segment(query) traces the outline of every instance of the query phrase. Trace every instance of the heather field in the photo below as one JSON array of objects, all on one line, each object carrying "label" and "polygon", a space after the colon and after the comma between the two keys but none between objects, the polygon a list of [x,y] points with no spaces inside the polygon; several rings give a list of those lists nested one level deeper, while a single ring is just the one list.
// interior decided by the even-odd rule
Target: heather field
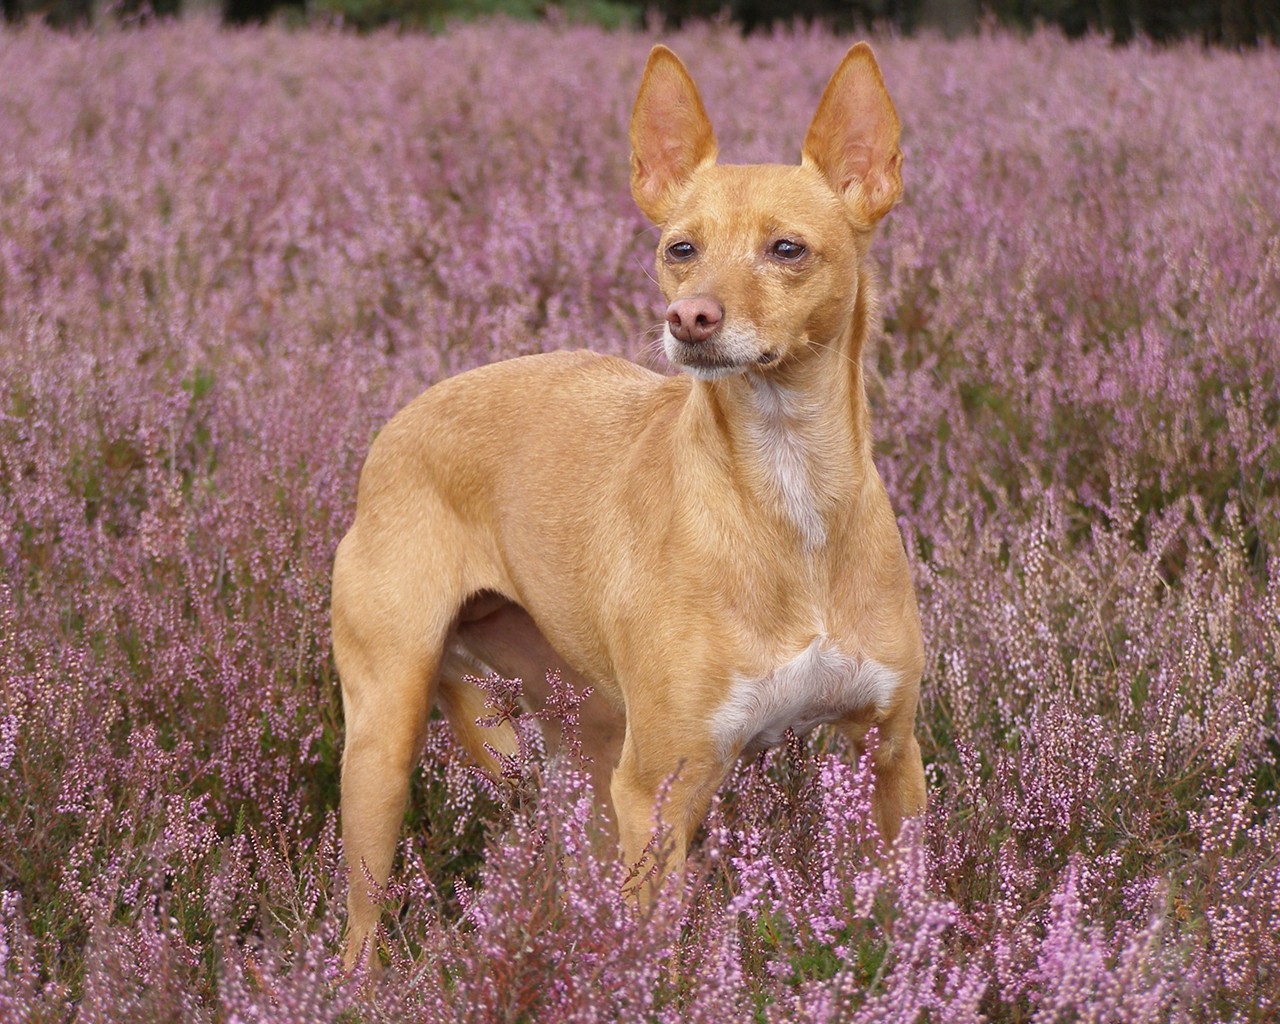
[{"label": "heather field", "polygon": [[[370,438],[391,413],[430,383],[479,363],[540,350],[586,346],[662,365],[651,343],[663,306],[649,275],[655,236],[627,194],[626,119],[652,35],[496,23],[434,37],[219,29],[200,21],[104,33],[0,32],[0,1021],[1066,1022],[1275,1021],[1280,1010],[1280,52],[1234,54],[998,35],[958,42],[881,38],[875,44],[905,127],[907,197],[876,240],[885,331],[871,353],[879,459],[917,576],[928,652],[920,725],[932,805],[886,860],[867,822],[869,773],[821,733],[742,766],[723,790],[691,860],[689,886],[639,914],[617,900],[620,873],[593,819],[582,766],[527,754],[502,787],[466,769],[441,724],[430,737],[390,892],[385,970],[369,987],[342,976],[336,804],[342,725],[327,628],[328,576]],[[697,27],[665,37],[692,66],[729,161],[793,160],[822,86],[849,40],[809,30],[747,39]]]}]

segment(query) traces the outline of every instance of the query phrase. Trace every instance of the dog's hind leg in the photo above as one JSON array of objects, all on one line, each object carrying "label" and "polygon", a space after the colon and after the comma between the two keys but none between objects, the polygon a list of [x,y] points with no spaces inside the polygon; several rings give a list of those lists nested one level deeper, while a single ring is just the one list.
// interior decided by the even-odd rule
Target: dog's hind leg
[{"label": "dog's hind leg", "polygon": [[519,743],[514,729],[509,722],[496,722],[491,725],[481,725],[480,721],[492,714],[485,691],[468,677],[486,678],[496,671],[490,666],[475,659],[455,645],[446,654],[440,672],[438,704],[450,726],[455,738],[475,764],[496,776],[502,776],[502,765],[497,755],[513,758],[519,751]]},{"label": "dog's hind leg", "polygon": [[[476,727],[475,718],[485,713],[483,693],[462,677],[466,674],[484,676],[494,672],[507,679],[521,679],[525,707],[541,714],[552,694],[548,673],[558,673],[562,684],[583,698],[577,708],[576,744],[565,747],[563,723],[548,717],[538,723],[549,758],[579,752],[582,760],[570,762],[588,771],[596,797],[607,802],[611,774],[619,756],[625,724],[622,710],[607,698],[606,691],[572,668],[544,637],[530,615],[518,605],[495,593],[477,594],[464,609],[457,628],[457,641],[442,671],[440,702],[460,740],[480,765],[486,765],[486,744],[505,754],[514,751],[515,737],[511,729]],[[460,666],[451,673],[450,665]]]},{"label": "dog's hind leg", "polygon": [[342,838],[349,883],[346,965],[354,966],[376,926],[380,912],[372,893],[388,879],[401,826],[412,772],[420,755],[444,647],[457,607],[458,574],[449,565],[419,566],[389,554],[389,545],[366,544],[355,528],[341,543],[335,561],[333,589],[333,647],[342,686],[345,732],[341,787]]}]

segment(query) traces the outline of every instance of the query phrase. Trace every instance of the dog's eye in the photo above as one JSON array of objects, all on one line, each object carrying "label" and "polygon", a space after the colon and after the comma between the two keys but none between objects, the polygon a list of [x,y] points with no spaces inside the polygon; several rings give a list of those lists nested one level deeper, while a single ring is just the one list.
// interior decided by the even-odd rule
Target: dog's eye
[{"label": "dog's eye", "polygon": [[690,259],[696,255],[696,249],[693,244],[687,241],[680,241],[673,243],[667,247],[666,253],[669,258],[676,261],[685,261]]},{"label": "dog's eye", "polygon": [[805,255],[806,247],[802,244],[786,238],[774,241],[769,251],[772,256],[780,260],[788,262],[795,262]]}]

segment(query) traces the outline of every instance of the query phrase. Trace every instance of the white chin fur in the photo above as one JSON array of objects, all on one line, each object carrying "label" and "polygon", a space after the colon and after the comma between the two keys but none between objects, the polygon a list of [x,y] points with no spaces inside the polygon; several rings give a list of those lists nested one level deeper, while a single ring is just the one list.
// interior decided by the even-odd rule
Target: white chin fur
[{"label": "white chin fur", "polygon": [[746,366],[703,367],[679,363],[678,361],[673,361],[682,371],[697,379],[708,381],[721,379],[745,372]]},{"label": "white chin fur", "polygon": [[685,353],[691,348],[673,337],[669,327],[664,328],[663,341],[664,354],[671,365],[697,379],[708,381],[721,379],[742,373],[755,362],[759,348],[754,338],[728,331],[721,332],[712,344],[717,358],[723,361],[723,365],[706,366],[688,362]]}]

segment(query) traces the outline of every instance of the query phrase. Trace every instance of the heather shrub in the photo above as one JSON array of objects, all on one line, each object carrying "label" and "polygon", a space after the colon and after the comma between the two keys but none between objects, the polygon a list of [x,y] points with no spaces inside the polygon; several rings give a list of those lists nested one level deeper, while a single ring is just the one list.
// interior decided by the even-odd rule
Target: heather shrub
[{"label": "heather shrub", "polygon": [[[919,730],[930,782],[930,810],[885,852],[868,823],[869,770],[822,732],[736,768],[693,849],[686,886],[638,912],[619,900],[625,878],[594,818],[585,765],[542,755],[535,731],[501,782],[468,769],[442,722],[432,725],[387,901],[384,973],[366,984],[339,971],[342,888],[336,811],[342,727],[326,622],[331,555],[352,514],[357,472],[372,435],[397,407],[441,377],[514,354],[587,345],[657,366],[651,230],[627,196],[626,120],[650,37],[574,26],[478,25],[431,37],[219,29],[199,21],[68,37],[30,28],[0,33],[0,964],[0,1019],[736,1021],[1270,1021],[1280,1000],[1280,697],[1280,128],[1278,56],[1068,43],[1057,35],[876,41],[905,129],[907,197],[876,240],[885,333],[868,357],[880,464],[915,568],[929,653]],[[815,28],[750,37],[691,26],[668,40],[690,59],[728,160],[794,159],[820,89],[847,42]],[[491,684],[494,717],[512,714],[516,687]],[[552,709],[572,730],[573,697]]]}]

